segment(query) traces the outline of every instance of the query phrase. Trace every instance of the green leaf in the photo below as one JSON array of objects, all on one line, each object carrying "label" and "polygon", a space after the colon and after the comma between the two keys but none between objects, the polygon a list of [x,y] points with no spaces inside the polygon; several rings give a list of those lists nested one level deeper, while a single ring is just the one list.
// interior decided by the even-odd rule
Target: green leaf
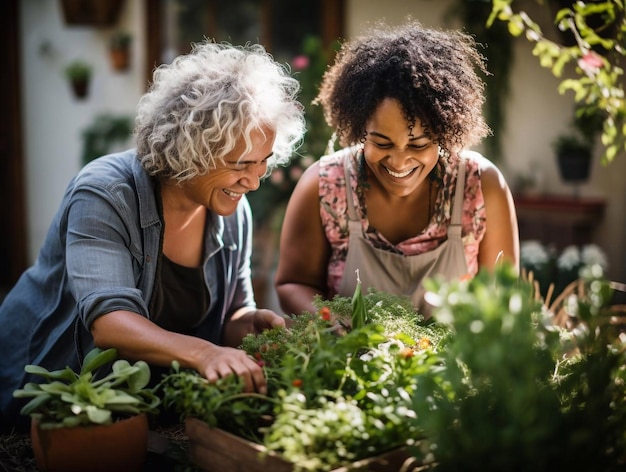
[{"label": "green leaf", "polygon": [[146,362],[140,360],[135,363],[134,366],[136,370],[128,379],[127,381],[130,391],[134,393],[138,392],[145,388],[149,383],[151,374],[149,366]]},{"label": "green leaf", "polygon": [[365,326],[367,317],[367,311],[365,303],[363,297],[361,287],[361,283],[357,268],[357,282],[351,305],[352,309],[352,329],[358,329]]},{"label": "green leaf", "polygon": [[94,406],[88,406],[85,410],[90,421],[96,424],[107,424],[111,422],[112,415],[111,411],[103,409],[98,408]]},{"label": "green leaf", "polygon": [[48,379],[65,380],[69,382],[74,381],[78,376],[73,372],[71,368],[67,367],[61,370],[53,371],[49,371],[45,368],[41,366],[35,365],[27,365],[24,369],[26,373],[40,376]]},{"label": "green leaf", "polygon": [[105,350],[102,350],[98,348],[93,348],[85,357],[80,373],[82,375],[88,372],[93,372],[102,366],[106,364],[114,361],[117,357],[117,350],[113,348]]},{"label": "green leaf", "polygon": [[508,25],[508,29],[511,35],[515,37],[519,36],[523,33],[524,29],[524,25],[522,19],[519,15],[513,15],[509,20]]},{"label": "green leaf", "polygon": [[112,396],[106,400],[106,405],[127,404],[137,404],[142,402],[135,397],[127,393],[117,391],[119,392],[113,392]]},{"label": "green leaf", "polygon": [[43,391],[53,394],[60,394],[73,391],[71,387],[64,383],[55,381],[48,384],[40,384],[39,388]]},{"label": "green leaf", "polygon": [[22,408],[20,412],[23,415],[30,415],[34,412],[38,411],[54,398],[51,394],[41,394],[34,398],[25,405]]}]

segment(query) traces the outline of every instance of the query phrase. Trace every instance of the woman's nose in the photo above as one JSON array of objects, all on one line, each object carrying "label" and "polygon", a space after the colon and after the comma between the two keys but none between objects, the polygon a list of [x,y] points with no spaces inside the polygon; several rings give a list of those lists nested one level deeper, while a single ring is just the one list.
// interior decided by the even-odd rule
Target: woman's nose
[{"label": "woman's nose", "polygon": [[265,176],[267,169],[263,162],[258,164],[250,166],[246,171],[245,175],[242,179],[244,183],[242,184],[251,191],[257,190],[260,186],[261,179]]},{"label": "woman's nose", "polygon": [[400,148],[395,147],[389,151],[389,158],[392,162],[400,164],[404,162],[405,160],[413,158],[413,155],[410,148],[406,147]]}]

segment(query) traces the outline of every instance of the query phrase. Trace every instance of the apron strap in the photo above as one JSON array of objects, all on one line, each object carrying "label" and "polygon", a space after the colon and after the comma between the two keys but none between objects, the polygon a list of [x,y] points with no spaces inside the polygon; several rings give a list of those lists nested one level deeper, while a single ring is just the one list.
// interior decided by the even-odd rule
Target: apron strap
[{"label": "apron strap", "polygon": [[356,221],[360,223],[360,221],[357,215],[356,210],[352,196],[352,188],[349,169],[350,159],[351,153],[352,152],[348,151],[344,153],[343,161],[344,165],[345,179],[346,197],[349,223],[350,222]]},{"label": "apron strap", "polygon": [[455,193],[450,225],[448,229],[448,236],[461,238],[464,193],[465,181],[465,159],[461,156],[459,163]]}]

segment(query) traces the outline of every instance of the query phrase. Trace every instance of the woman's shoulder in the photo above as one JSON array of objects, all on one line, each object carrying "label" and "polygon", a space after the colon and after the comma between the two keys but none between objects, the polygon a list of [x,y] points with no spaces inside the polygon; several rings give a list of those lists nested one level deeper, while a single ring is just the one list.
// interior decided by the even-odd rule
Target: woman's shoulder
[{"label": "woman's shoulder", "polygon": [[148,177],[143,171],[137,158],[137,153],[133,150],[127,150],[127,151],[106,155],[91,161],[82,168],[77,175],[75,181],[79,185],[92,185],[104,187],[114,186],[122,182],[126,182],[138,175],[143,178],[142,174]]},{"label": "woman's shoulder", "polygon": [[479,174],[479,175],[485,172],[499,172],[497,165],[489,159],[482,154],[476,151],[470,150],[464,150],[459,153],[460,158],[461,158],[465,161],[466,169],[470,172],[474,172]]},{"label": "woman's shoulder", "polygon": [[319,159],[319,172],[321,181],[327,181],[340,182],[345,180],[345,169],[344,164],[346,159],[349,159],[349,167],[352,168],[357,156],[358,148],[356,147],[348,147],[324,156]]},{"label": "woman's shoulder", "polygon": [[332,153],[322,156],[319,161],[322,167],[343,167],[344,160],[347,158],[355,158],[358,148],[354,147],[346,147],[348,148],[343,148]]},{"label": "woman's shoulder", "polygon": [[140,201],[144,207],[153,209],[154,203],[155,182],[142,167],[135,150],[126,151],[107,155],[94,160],[83,167],[72,181],[68,189],[72,194],[85,189],[91,194],[116,203],[116,206],[127,207],[133,205],[138,205]]}]

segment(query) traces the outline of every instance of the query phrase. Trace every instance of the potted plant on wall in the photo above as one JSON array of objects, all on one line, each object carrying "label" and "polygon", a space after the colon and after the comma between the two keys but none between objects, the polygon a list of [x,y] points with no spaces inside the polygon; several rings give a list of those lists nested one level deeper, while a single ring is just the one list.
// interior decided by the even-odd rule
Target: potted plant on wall
[{"label": "potted plant on wall", "polygon": [[115,71],[123,71],[128,69],[130,62],[130,46],[132,42],[132,37],[129,33],[122,31],[114,32],[109,41],[109,54],[111,65]]},{"label": "potted plant on wall", "polygon": [[588,180],[590,173],[591,163],[597,135],[601,128],[603,119],[599,110],[590,110],[586,108],[576,108],[572,130],[565,134],[558,136],[553,145],[557,158],[559,173],[564,182],[577,184]]},{"label": "potted plant on wall", "polygon": [[117,115],[109,113],[97,114],[92,123],[82,130],[83,149],[82,154],[82,161],[83,165],[110,152],[112,146],[126,143],[132,135],[133,127],[133,120],[131,116],[125,115]]},{"label": "potted plant on wall", "polygon": [[[114,349],[102,350],[96,348],[86,355],[80,372],[76,373],[69,367],[54,372],[37,365],[28,365],[24,368],[27,373],[45,378],[49,382],[39,383],[30,382],[13,393],[16,398],[32,398],[21,410],[22,414],[31,416],[31,436],[33,450],[39,469],[45,471],[106,471],[113,470],[136,471],[141,470],[147,451],[148,425],[148,413],[156,412],[160,400],[148,385],[150,378],[150,368],[143,360],[131,365],[127,360],[116,360],[118,352]],[[111,372],[100,379],[96,374],[99,369],[113,361]]]},{"label": "potted plant on wall", "polygon": [[89,86],[93,70],[91,64],[81,59],[77,59],[69,63],[64,69],[65,75],[70,82],[71,87],[75,97],[79,99],[83,99],[87,97],[89,90]]}]

